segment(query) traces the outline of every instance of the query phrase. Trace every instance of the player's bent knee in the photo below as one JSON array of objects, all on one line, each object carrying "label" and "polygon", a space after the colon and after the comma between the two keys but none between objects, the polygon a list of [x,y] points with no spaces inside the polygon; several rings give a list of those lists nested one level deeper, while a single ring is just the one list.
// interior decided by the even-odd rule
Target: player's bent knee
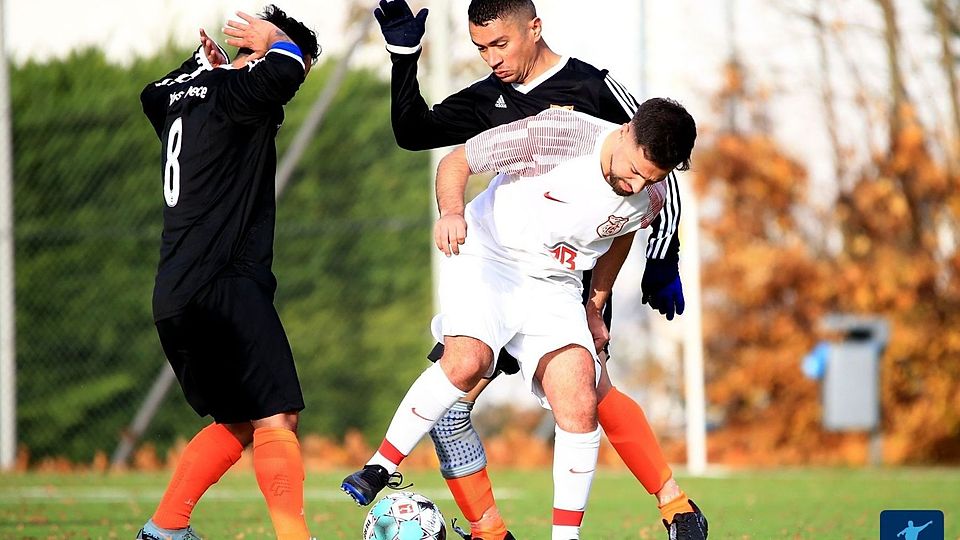
[{"label": "player's bent knee", "polygon": [[470,391],[477,385],[483,376],[488,375],[493,365],[493,357],[492,350],[483,342],[474,338],[463,336],[447,336],[443,355],[440,360],[441,368],[453,384],[464,391]]},{"label": "player's bent knee", "polygon": [[461,478],[477,472],[486,467],[487,461],[485,451],[479,436],[472,424],[470,414],[473,406],[472,402],[459,401],[441,418],[430,432],[438,456],[441,474],[446,478]]},{"label": "player's bent knee", "polygon": [[299,412],[292,411],[290,412],[281,413],[268,417],[251,421],[251,423],[255,429],[264,428],[271,428],[286,429],[295,433],[297,432],[299,417]]},{"label": "player's bent knee", "polygon": [[249,422],[243,422],[239,423],[226,423],[221,425],[228,431],[240,442],[243,447],[246,447],[252,443],[253,439],[253,433],[254,429],[252,424]]},{"label": "player's bent knee", "polygon": [[555,424],[565,431],[573,433],[584,433],[596,430],[598,426],[598,421],[595,412],[572,410],[567,411],[566,414],[557,414],[555,409]]}]

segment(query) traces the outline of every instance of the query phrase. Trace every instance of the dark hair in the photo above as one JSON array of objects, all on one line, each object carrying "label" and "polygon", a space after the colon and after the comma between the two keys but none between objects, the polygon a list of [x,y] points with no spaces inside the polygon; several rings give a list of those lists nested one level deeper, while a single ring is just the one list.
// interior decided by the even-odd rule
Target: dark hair
[{"label": "dark hair", "polygon": [[491,21],[495,19],[505,19],[510,16],[517,15],[525,15],[529,21],[537,17],[536,9],[532,0],[471,0],[468,9],[468,18],[470,23],[479,26],[485,26]]},{"label": "dark hair", "polygon": [[631,121],[635,142],[644,149],[644,156],[660,168],[669,171],[674,169],[685,171],[689,169],[689,161],[696,137],[696,126],[694,120],[684,107],[674,100],[666,98],[652,98],[641,104]]},{"label": "dark hair", "polygon": [[[301,22],[291,17],[287,16],[285,12],[273,4],[266,5],[258,17],[273,24],[287,35],[290,39],[301,51],[305,56],[309,56],[314,61],[319,57],[320,49],[317,40],[316,34]],[[238,51],[238,55],[245,54],[252,54],[252,50],[248,48],[242,48]]]}]

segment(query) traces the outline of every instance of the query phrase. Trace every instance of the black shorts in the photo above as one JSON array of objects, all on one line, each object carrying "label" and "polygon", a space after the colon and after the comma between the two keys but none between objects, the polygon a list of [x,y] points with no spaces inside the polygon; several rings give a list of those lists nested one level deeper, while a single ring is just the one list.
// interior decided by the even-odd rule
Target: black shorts
[{"label": "black shorts", "polygon": [[276,414],[303,410],[304,404],[291,349],[269,291],[253,280],[243,277],[224,277],[215,280],[200,291],[184,313],[156,322],[160,341],[188,402],[200,416],[211,415],[217,423],[236,423],[265,418]]}]

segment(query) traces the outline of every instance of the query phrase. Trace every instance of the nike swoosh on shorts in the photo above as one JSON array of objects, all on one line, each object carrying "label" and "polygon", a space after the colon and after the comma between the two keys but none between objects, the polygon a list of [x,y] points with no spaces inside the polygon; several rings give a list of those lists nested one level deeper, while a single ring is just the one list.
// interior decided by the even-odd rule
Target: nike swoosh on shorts
[{"label": "nike swoosh on shorts", "polygon": [[438,419],[432,419],[425,417],[417,412],[416,408],[412,406],[411,411],[415,416],[416,416],[420,418],[429,422],[433,422],[437,420]]}]

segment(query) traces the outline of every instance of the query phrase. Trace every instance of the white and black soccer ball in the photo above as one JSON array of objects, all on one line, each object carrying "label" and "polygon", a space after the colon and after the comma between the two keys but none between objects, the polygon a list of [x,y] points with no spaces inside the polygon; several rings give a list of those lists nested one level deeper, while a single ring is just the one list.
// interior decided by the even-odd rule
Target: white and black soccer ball
[{"label": "white and black soccer ball", "polygon": [[446,540],[446,530],[443,517],[438,507],[430,500],[419,494],[411,492],[396,492],[388,495],[376,502],[367,515],[363,528],[363,540]]}]

